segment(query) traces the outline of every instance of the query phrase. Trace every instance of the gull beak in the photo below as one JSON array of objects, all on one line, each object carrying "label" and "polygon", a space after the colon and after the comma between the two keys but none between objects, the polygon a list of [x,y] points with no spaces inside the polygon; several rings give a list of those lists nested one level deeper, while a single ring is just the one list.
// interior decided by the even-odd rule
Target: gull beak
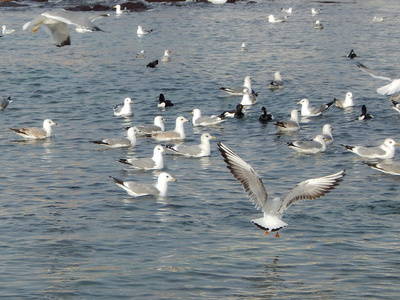
[{"label": "gull beak", "polygon": [[211,135],[211,139],[216,139],[216,137],[212,136]]},{"label": "gull beak", "polygon": [[177,179],[173,178],[171,179],[173,182],[177,182]]},{"label": "gull beak", "polygon": [[395,143],[395,145],[400,145],[399,143]]}]

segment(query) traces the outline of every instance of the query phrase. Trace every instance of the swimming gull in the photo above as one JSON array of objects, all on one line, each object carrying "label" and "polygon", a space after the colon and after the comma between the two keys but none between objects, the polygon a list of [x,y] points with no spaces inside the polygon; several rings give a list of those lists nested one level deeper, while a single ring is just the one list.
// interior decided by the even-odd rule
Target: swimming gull
[{"label": "swimming gull", "polygon": [[174,102],[173,104],[172,101],[168,100],[166,100],[164,94],[161,93],[159,96],[158,107],[162,107],[162,108],[174,106]]},{"label": "swimming gull", "polygon": [[280,17],[275,17],[275,16],[271,14],[272,15],[267,16],[268,22],[271,23],[280,23],[285,21],[288,17],[289,16],[285,15]]},{"label": "swimming gull", "polygon": [[226,117],[232,118],[236,118],[240,119],[244,117],[245,115],[243,112],[244,107],[242,104],[238,104],[234,110],[225,111],[218,116],[221,118],[228,118]]},{"label": "swimming gull", "polygon": [[301,115],[304,116],[310,116],[308,117],[318,116],[320,115],[326,110],[333,104],[333,101],[316,107],[310,107],[308,99],[303,99],[300,101],[296,103],[302,105],[301,110]]},{"label": "swimming gull", "polygon": [[209,2],[213,4],[220,4],[221,5],[227,2],[227,0],[206,0]]},{"label": "swimming gull", "polygon": [[185,122],[189,122],[190,121],[182,116],[180,116],[176,118],[176,122],[175,129],[172,131],[167,131],[159,133],[156,133],[152,134],[152,137],[159,141],[169,141],[184,140],[186,136],[184,129],[184,124]]},{"label": "swimming gull", "polygon": [[201,136],[201,143],[198,145],[166,145],[166,148],[178,154],[189,157],[203,157],[210,156],[211,152],[210,141],[211,139],[215,139],[216,138],[208,133],[203,133]]},{"label": "swimming gull", "polygon": [[257,101],[257,97],[253,94],[251,94],[249,89],[246,87],[244,87],[243,90],[243,94],[242,99],[240,103],[241,104],[245,106],[249,106],[254,105]]},{"label": "swimming gull", "polygon": [[133,114],[131,108],[131,103],[133,103],[132,99],[128,97],[124,99],[124,104],[122,105],[117,105],[113,108],[114,114],[115,116],[119,116],[126,117],[130,116]]},{"label": "swimming gull", "polygon": [[8,128],[13,131],[17,134],[27,139],[33,139],[37,140],[49,138],[51,136],[52,132],[52,127],[53,125],[57,125],[57,123],[56,123],[50,119],[45,119],[43,123],[43,128],[33,127],[26,127],[18,129]]},{"label": "swimming gull", "polygon": [[121,5],[117,4],[119,5],[114,5],[116,6],[112,7],[116,9],[116,15],[118,16],[124,13],[128,13],[130,11],[128,10],[127,9],[125,6],[124,10],[121,10]]},{"label": "swimming gull", "polygon": [[246,46],[246,43],[243,42],[241,45],[240,51],[245,52],[249,51],[248,50]]},{"label": "swimming gull", "polygon": [[361,109],[362,111],[360,115],[357,119],[360,120],[365,120],[372,119],[373,117],[373,115],[367,113],[367,109],[365,105],[362,105],[362,109]]},{"label": "swimming gull", "polygon": [[263,123],[266,123],[273,120],[274,118],[272,114],[268,114],[266,108],[263,106],[261,109],[262,113],[259,117],[259,121]]},{"label": "swimming gull", "polygon": [[74,25],[77,32],[81,33],[85,32],[102,31],[99,27],[93,25],[93,21],[103,17],[109,16],[109,14],[104,14],[92,16],[81,12],[68,11],[62,9],[58,10],[54,10],[43,13],[37,17],[33,20],[24,24],[22,29],[25,30],[30,26],[35,26],[32,30],[32,32],[36,32],[42,23],[45,25],[49,31],[56,46],[60,47],[71,44],[70,39],[69,31],[67,25]]},{"label": "swimming gull", "polygon": [[225,118],[218,116],[213,115],[211,116],[202,116],[201,110],[197,108],[195,108],[191,113],[193,114],[192,121],[193,126],[207,126],[216,125],[220,123],[225,121]]},{"label": "swimming gull", "polygon": [[286,15],[291,15],[293,10],[292,7],[290,7],[286,9],[285,8],[281,8],[281,12]]},{"label": "swimming gull", "polygon": [[289,132],[298,131],[300,128],[300,126],[298,122],[298,112],[296,109],[291,111],[291,116],[290,120],[286,121],[279,121],[276,123],[275,124],[279,130],[285,132]]},{"label": "swimming gull", "polygon": [[252,88],[251,81],[253,80],[251,76],[247,76],[244,78],[244,82],[242,86],[232,87],[220,87],[219,89],[226,92],[231,95],[243,95],[244,93],[243,91],[244,87],[245,87],[252,91],[252,93],[256,98],[258,95]]},{"label": "swimming gull", "polygon": [[141,25],[139,25],[137,29],[137,35],[140,37],[150,33],[154,30],[152,29],[143,29]]},{"label": "swimming gull", "polygon": [[158,170],[163,168],[164,166],[163,157],[163,153],[166,152],[166,151],[162,145],[156,145],[153,151],[153,156],[149,158],[134,158],[122,159],[118,159],[118,161],[124,164],[126,164],[136,169],[149,170]]},{"label": "swimming gull", "polygon": [[8,107],[9,104],[13,101],[10,96],[6,98],[1,101],[0,106],[0,110],[3,110]]},{"label": "swimming gull", "polygon": [[130,127],[127,131],[127,137],[113,138],[107,138],[97,141],[90,141],[93,143],[102,145],[113,148],[130,147],[135,147],[136,145],[136,128],[132,127]]},{"label": "swimming gull", "polygon": [[245,161],[238,155],[228,147],[222,143],[218,143],[219,149],[226,163],[228,168],[233,175],[242,185],[244,190],[257,209],[261,209],[264,217],[252,220],[253,224],[263,230],[268,234],[270,232],[277,232],[275,237],[279,237],[278,231],[289,224],[281,220],[283,213],[293,204],[302,200],[311,200],[319,198],[327,194],[338,185],[345,175],[345,170],[329,175],[322,177],[310,179],[303,181],[298,184],[282,199],[278,198],[269,199],[266,189],[261,179],[252,166]]},{"label": "swimming gull", "polygon": [[337,107],[342,108],[346,108],[354,106],[353,98],[353,94],[351,92],[347,92],[345,96],[345,99],[340,99],[334,98],[334,102]]},{"label": "swimming gull", "polygon": [[393,158],[395,153],[395,145],[400,145],[400,144],[395,142],[392,138],[388,138],[384,140],[384,143],[377,147],[352,146],[341,144],[341,146],[345,147],[348,151],[352,152],[362,157],[366,158],[370,158],[389,159]]},{"label": "swimming gull", "polygon": [[161,61],[166,62],[170,62],[171,60],[170,56],[171,52],[171,51],[167,49],[167,50],[164,51],[164,54],[162,58],[161,57]]},{"label": "swimming gull", "polygon": [[287,144],[290,148],[300,153],[311,154],[315,154],[323,152],[326,150],[326,141],[330,140],[328,139],[324,136],[324,135],[320,134],[316,136],[311,140],[288,142]]},{"label": "swimming gull", "polygon": [[13,29],[7,29],[6,25],[2,25],[2,34],[6,34],[4,35],[10,34],[12,34],[17,30]]},{"label": "swimming gull", "polygon": [[314,28],[317,29],[324,29],[324,25],[322,24],[320,20],[316,20],[315,23]]},{"label": "swimming gull", "polygon": [[328,144],[332,142],[333,140],[332,130],[332,126],[329,124],[325,124],[322,129],[322,136],[325,137],[325,144]]},{"label": "swimming gull", "polygon": [[367,165],[374,169],[388,174],[395,175],[400,175],[400,164],[399,162],[387,163],[377,163],[363,162]]},{"label": "swimming gull", "polygon": [[284,84],[282,78],[282,73],[278,71],[274,73],[274,80],[270,82],[269,87],[269,89],[273,90],[278,89],[284,88],[283,87]]},{"label": "swimming gull", "polygon": [[134,127],[136,129],[137,133],[137,135],[150,135],[156,133],[164,132],[165,128],[164,127],[164,123],[165,119],[161,116],[156,116],[154,119],[154,124],[144,125],[138,125]]},{"label": "swimming gull", "polygon": [[[382,73],[368,68],[364,65],[360,63],[357,63],[357,66],[364,72],[375,78],[391,81],[392,82],[387,85],[383,86],[377,89],[377,93],[381,94],[382,95],[393,95],[398,92],[400,92],[400,77],[399,75],[391,74],[384,74]],[[400,93],[396,100],[397,101],[398,101],[400,97]],[[392,96],[391,101],[393,98]]]},{"label": "swimming gull", "polygon": [[156,196],[165,197],[167,194],[168,182],[173,181],[178,181],[166,172],[159,173],[157,184],[153,185],[154,184],[146,184],[137,182],[129,181],[124,181],[111,176],[110,176],[116,184],[126,191],[129,195],[134,197],[147,196],[151,195]]},{"label": "swimming gull", "polygon": [[311,12],[312,16],[314,16],[320,14],[322,11],[322,9],[319,9],[311,8]]},{"label": "swimming gull", "polygon": [[136,54],[136,58],[145,58],[145,54],[146,54],[145,50],[141,50],[140,52]]}]

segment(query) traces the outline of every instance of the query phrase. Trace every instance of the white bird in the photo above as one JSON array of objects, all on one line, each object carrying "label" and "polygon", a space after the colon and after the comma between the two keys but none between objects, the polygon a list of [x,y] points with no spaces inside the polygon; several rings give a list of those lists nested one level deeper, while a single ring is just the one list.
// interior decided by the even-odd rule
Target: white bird
[{"label": "white bird", "polygon": [[154,124],[144,125],[138,125],[134,127],[136,130],[138,135],[151,135],[151,134],[164,132],[165,128],[164,123],[165,119],[161,116],[156,116],[154,119]]},{"label": "white bird", "polygon": [[279,121],[276,123],[275,124],[279,130],[285,132],[289,132],[298,131],[300,128],[300,126],[298,122],[298,111],[296,110],[292,110],[291,112],[291,116],[290,120],[286,121]]},{"label": "white bird", "polygon": [[70,39],[69,31],[67,25],[74,25],[77,32],[84,33],[82,32],[103,31],[98,27],[93,25],[93,21],[103,17],[108,17],[110,14],[104,14],[92,16],[80,12],[68,11],[62,9],[60,10],[54,10],[43,13],[32,21],[28,22],[23,25],[23,30],[25,30],[30,26],[35,26],[32,30],[33,34],[38,30],[41,24],[45,25],[49,31],[56,46],[60,47],[71,44]]},{"label": "white bird", "polygon": [[365,164],[369,166],[373,169],[389,174],[394,175],[400,175],[400,164],[399,162],[387,163],[374,163],[364,162]]},{"label": "white bird", "polygon": [[201,136],[201,143],[198,145],[166,145],[166,148],[178,154],[189,157],[203,157],[210,156],[211,152],[210,141],[211,139],[215,139],[215,137],[210,135],[209,133],[203,133]]},{"label": "white bird", "polygon": [[347,92],[345,96],[345,99],[340,99],[334,98],[334,102],[337,107],[342,108],[348,108],[354,106],[353,98],[353,94],[351,92]]},{"label": "white bird", "polygon": [[292,149],[300,153],[311,154],[315,154],[323,152],[326,150],[326,141],[330,140],[328,139],[324,136],[325,135],[320,134],[319,134],[311,140],[288,142],[287,145]]},{"label": "white bird", "polygon": [[27,139],[32,139],[36,140],[45,139],[51,137],[52,131],[52,127],[53,125],[57,125],[57,123],[56,123],[50,119],[45,119],[43,123],[43,128],[33,127],[26,127],[18,129],[8,128],[13,131],[17,134]]},{"label": "white bird", "polygon": [[117,4],[119,5],[114,5],[116,6],[112,7],[116,9],[116,15],[118,16],[124,13],[128,13],[130,11],[126,9],[126,6],[123,11],[122,9],[121,11],[121,5]]},{"label": "white bird", "polygon": [[97,141],[90,141],[93,143],[103,145],[112,148],[131,147],[135,147],[136,145],[136,129],[132,127],[130,127],[127,131],[127,137],[113,138],[107,138]]},{"label": "white bird", "polygon": [[171,51],[167,49],[167,50],[164,51],[164,54],[162,58],[161,57],[161,61],[166,62],[170,62],[171,60],[170,56],[171,52]]},{"label": "white bird", "polygon": [[136,58],[145,58],[145,54],[146,54],[145,50],[141,50],[140,52],[136,54]]},{"label": "white bird", "polygon": [[241,46],[240,51],[245,52],[249,51],[248,50],[246,46],[246,43],[243,42]]},{"label": "white bird", "polygon": [[365,120],[372,119],[373,117],[373,115],[367,113],[367,109],[365,105],[362,105],[362,113],[360,115],[357,119],[360,120]]},{"label": "white bird", "polygon": [[274,80],[270,82],[269,87],[269,89],[273,90],[278,89],[284,88],[283,87],[284,84],[282,78],[282,73],[278,71],[274,73]]},{"label": "white bird", "polygon": [[122,105],[116,105],[113,109],[115,117],[116,116],[120,116],[127,117],[132,115],[131,103],[133,103],[132,99],[128,97],[124,99],[124,104]]},{"label": "white bird", "polygon": [[197,108],[195,108],[191,113],[193,114],[192,121],[193,126],[207,126],[216,125],[220,123],[225,121],[225,118],[218,116],[213,115],[211,116],[202,116],[201,110]]},{"label": "white bird", "polygon": [[345,147],[348,151],[352,152],[362,157],[366,158],[370,158],[389,159],[393,158],[395,153],[395,145],[400,145],[400,144],[395,142],[392,138],[388,138],[384,140],[384,143],[377,147],[352,146],[341,144],[341,146]]},{"label": "white bird", "polygon": [[159,141],[171,141],[184,140],[186,136],[184,129],[184,124],[185,122],[189,122],[190,121],[182,116],[176,118],[176,125],[174,130],[172,131],[167,131],[159,133],[156,133],[152,134],[152,137]]},{"label": "white bird", "polygon": [[122,159],[118,159],[118,161],[124,164],[126,164],[136,169],[149,170],[159,170],[163,168],[164,167],[163,156],[164,152],[166,152],[166,151],[162,145],[156,145],[153,151],[153,156],[150,158],[134,158]]},{"label": "white bird", "polygon": [[[400,92],[400,77],[399,75],[391,74],[387,74],[387,75],[377,71],[368,68],[364,65],[360,63],[357,63],[357,66],[364,72],[375,78],[391,81],[392,82],[388,84],[377,89],[377,93],[383,95],[393,95],[396,93]],[[400,93],[396,100],[397,101],[398,101],[400,97]],[[393,98],[392,96],[391,101]]]},{"label": "white bird", "polygon": [[206,0],[209,2],[213,4],[220,4],[221,5],[227,2],[227,0]]},{"label": "white bird", "polygon": [[281,8],[281,12],[286,15],[291,15],[293,10],[292,7],[290,7],[287,9]]},{"label": "white bird", "polygon": [[324,29],[324,25],[318,20],[316,20],[315,23],[314,28],[317,29]]},{"label": "white bird", "polygon": [[3,110],[8,107],[9,104],[13,101],[10,96],[6,98],[1,101],[0,106],[0,110]]},{"label": "white bird", "polygon": [[249,89],[246,87],[244,87],[243,90],[243,94],[242,99],[240,103],[241,105],[248,106],[254,105],[257,101],[257,97],[255,95],[251,94]]},{"label": "white bird", "polygon": [[9,34],[13,34],[16,30],[12,29],[7,29],[6,25],[2,25],[2,34],[6,34],[5,35]]},{"label": "white bird", "polygon": [[333,101],[316,107],[310,107],[308,99],[303,99],[300,101],[296,103],[302,105],[301,110],[301,115],[304,116],[310,116],[308,117],[318,116],[320,115],[326,110],[333,104]]},{"label": "white bird", "polygon": [[152,29],[146,29],[148,30],[143,29],[141,25],[139,25],[137,29],[137,34],[139,37],[150,33],[154,30]]},{"label": "white bird", "polygon": [[268,17],[267,15],[268,22],[271,23],[280,23],[285,21],[288,17],[287,15],[280,17],[276,17],[273,15],[269,15]]},{"label": "white bird", "polygon": [[326,139],[325,144],[328,144],[332,142],[333,140],[332,130],[332,126],[329,124],[325,124],[322,129],[322,134],[325,138]]},{"label": "white bird", "polygon": [[231,95],[242,95],[244,94],[243,89],[248,87],[249,91],[252,91],[252,95],[256,97],[259,95],[253,91],[251,81],[253,80],[251,76],[247,76],[244,78],[244,82],[242,86],[230,87],[220,87],[219,89],[226,92]]},{"label": "white bird", "polygon": [[319,9],[311,8],[311,12],[312,16],[313,16],[317,15],[321,13],[322,9]]},{"label": "white bird", "polygon": [[130,181],[124,181],[111,176],[110,176],[118,186],[125,190],[129,195],[135,197],[146,196],[150,195],[155,196],[165,197],[167,194],[168,182],[173,181],[178,181],[166,172],[159,173],[157,184],[153,185],[141,183]]},{"label": "white bird", "polygon": [[[222,143],[218,143],[219,149],[226,163],[228,168],[233,175],[242,185],[244,190],[257,209],[261,209],[264,217],[252,220],[253,224],[263,230],[268,234],[270,232],[276,232],[288,225],[281,219],[284,212],[293,204],[302,200],[311,200],[319,198],[327,194],[338,185],[345,175],[345,170],[326,176],[303,181],[298,184],[282,199],[278,198],[269,199],[266,189],[261,179],[254,169],[231,149]],[[278,232],[275,237],[279,237]]]}]

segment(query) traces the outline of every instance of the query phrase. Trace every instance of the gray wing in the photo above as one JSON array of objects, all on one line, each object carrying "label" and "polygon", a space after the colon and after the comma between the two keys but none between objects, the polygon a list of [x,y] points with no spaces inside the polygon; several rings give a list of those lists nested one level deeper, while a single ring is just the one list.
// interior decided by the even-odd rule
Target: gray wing
[{"label": "gray wing", "polygon": [[386,153],[386,151],[381,148],[377,147],[359,147],[355,148],[355,153],[356,151],[359,155],[364,156],[382,155],[385,155]]},{"label": "gray wing", "polygon": [[283,213],[289,206],[298,201],[305,200],[311,200],[319,198],[323,196],[328,193],[338,185],[343,178],[345,174],[345,170],[327,176],[306,180],[298,184],[283,198],[281,206],[278,211],[278,213]]},{"label": "gray wing", "polygon": [[121,137],[122,138],[111,138],[103,139],[103,142],[107,144],[112,147],[113,146],[131,146],[131,141],[129,139]]},{"label": "gray wing", "polygon": [[381,72],[373,70],[368,68],[364,65],[360,63],[357,63],[357,66],[364,72],[375,78],[392,81],[393,79],[400,78],[400,76],[393,74],[384,74]]},{"label": "gray wing", "polygon": [[140,134],[151,134],[163,131],[161,129],[161,128],[155,125],[140,125],[135,127],[137,130],[139,135]]},{"label": "gray wing", "polygon": [[291,143],[296,147],[306,150],[317,148],[322,148],[323,145],[321,143],[314,141],[298,141]]},{"label": "gray wing", "polygon": [[68,11],[64,10],[54,10],[52,11],[46,12],[41,15],[51,19],[57,20],[57,21],[72,25],[92,31],[96,31],[101,30],[92,23],[95,20],[109,15],[106,14],[91,16],[81,12]]},{"label": "gray wing", "polygon": [[173,147],[172,147],[175,151],[183,155],[192,156],[196,156],[200,154],[201,154],[202,150],[200,146],[198,145],[192,145],[188,146],[184,145],[177,145]]},{"label": "gray wing", "polygon": [[127,161],[131,166],[135,168],[146,169],[153,168],[155,165],[155,163],[153,159],[151,158],[134,158],[132,159],[128,159]]},{"label": "gray wing", "polygon": [[220,152],[228,166],[227,166],[230,171],[233,175],[242,185],[245,192],[247,192],[251,200],[257,208],[264,207],[268,199],[268,195],[261,179],[254,169],[233,151],[223,143],[219,142],[218,147]]},{"label": "gray wing", "polygon": [[376,170],[393,175],[400,175],[400,163],[394,163],[390,164],[388,163],[372,163],[366,162],[364,163]]},{"label": "gray wing", "polygon": [[146,184],[140,184],[135,182],[127,181],[129,182],[124,182],[124,186],[126,186],[130,191],[138,196],[145,195],[157,195],[160,193],[154,185]]}]

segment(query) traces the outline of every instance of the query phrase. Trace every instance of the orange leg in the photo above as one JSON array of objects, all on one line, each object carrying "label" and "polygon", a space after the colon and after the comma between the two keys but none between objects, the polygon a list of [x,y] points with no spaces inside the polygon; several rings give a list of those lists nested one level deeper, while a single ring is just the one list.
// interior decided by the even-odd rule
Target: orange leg
[{"label": "orange leg", "polygon": [[280,237],[279,233],[277,231],[275,237]]},{"label": "orange leg", "polygon": [[269,234],[269,231],[266,231],[266,234]]},{"label": "orange leg", "polygon": [[400,92],[398,96],[397,96],[395,101],[398,102],[400,98]]},{"label": "orange leg", "polygon": [[390,98],[390,99],[388,100],[393,101],[394,97],[394,93]]}]

